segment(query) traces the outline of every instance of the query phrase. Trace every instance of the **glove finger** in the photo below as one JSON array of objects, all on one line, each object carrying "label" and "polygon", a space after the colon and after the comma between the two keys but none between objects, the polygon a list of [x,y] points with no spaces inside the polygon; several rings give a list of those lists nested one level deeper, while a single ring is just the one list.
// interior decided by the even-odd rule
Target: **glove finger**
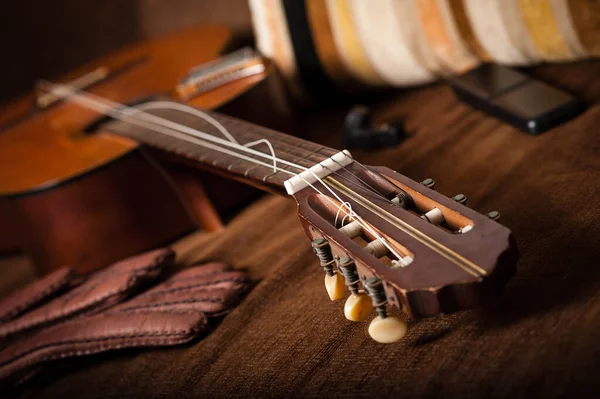
[{"label": "glove finger", "polygon": [[[106,310],[102,314],[89,315],[45,328],[18,341],[0,352],[0,380],[10,378],[12,383],[35,374],[47,362],[59,359],[136,346],[148,346],[171,345],[186,342],[203,333],[208,328],[207,317],[215,317],[227,313],[239,302],[249,285],[249,281],[244,272],[232,270],[224,263],[213,263],[206,265],[193,267],[176,274],[166,281],[140,295]],[[128,275],[113,271],[105,272],[103,276],[111,275],[115,276]]]},{"label": "glove finger", "polygon": [[169,282],[173,282],[181,280],[193,279],[212,275],[225,272],[232,270],[232,267],[226,263],[222,262],[208,262],[210,263],[195,264],[178,272],[169,278],[165,283]]},{"label": "glove finger", "polygon": [[157,275],[164,271],[165,266],[171,266],[175,260],[175,253],[169,248],[161,248],[127,258],[119,261],[89,276],[91,280],[96,280],[103,282],[114,277],[137,275],[145,277],[151,276],[153,273]]},{"label": "glove finger", "polygon": [[86,355],[123,348],[176,345],[187,342],[205,331],[207,325],[205,317],[200,313],[151,312],[137,314],[125,313],[102,314],[75,320],[48,328],[19,341],[0,352],[0,379],[5,381],[16,376],[23,375],[23,372],[35,371],[37,366],[57,359]]},{"label": "glove finger", "polygon": [[33,282],[0,300],[0,322],[6,322],[45,302],[75,285],[77,278],[74,269],[67,267],[63,267]]},{"label": "glove finger", "polygon": [[139,297],[163,295],[179,291],[185,291],[194,289],[199,290],[221,289],[236,290],[240,290],[249,283],[245,273],[241,271],[232,271],[200,276],[196,276],[193,278],[182,278],[170,279],[156,286],[133,299],[134,300]]},{"label": "glove finger", "polygon": [[0,339],[9,337],[35,329],[51,325],[72,317],[95,313],[115,305],[121,302],[136,292],[143,285],[155,279],[164,270],[173,264],[175,256],[173,251],[169,249],[159,249],[126,259],[116,263],[97,273],[90,275],[83,284],[65,294],[30,312],[10,322],[0,326]]},{"label": "glove finger", "polygon": [[183,290],[161,296],[154,296],[141,298],[138,300],[124,303],[113,309],[109,312],[128,313],[137,313],[151,311],[195,312],[199,312],[211,317],[215,317],[223,315],[227,313],[231,310],[239,303],[242,292],[240,291],[225,289],[217,289],[205,290],[191,289],[189,290]]},{"label": "glove finger", "polygon": [[202,266],[198,266],[183,271],[173,276],[168,280],[146,292],[116,307],[110,311],[123,312],[141,312],[149,310],[195,311],[213,316],[225,314],[237,304],[249,285],[249,281],[243,271],[233,271],[204,274],[209,269]]}]

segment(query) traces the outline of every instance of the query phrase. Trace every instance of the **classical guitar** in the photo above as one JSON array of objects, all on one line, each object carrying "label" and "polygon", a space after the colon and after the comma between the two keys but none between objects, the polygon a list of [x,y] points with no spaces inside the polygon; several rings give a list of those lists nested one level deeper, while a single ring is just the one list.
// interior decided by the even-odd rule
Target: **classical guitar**
[{"label": "classical guitar", "polygon": [[[88,134],[95,116],[63,102],[57,96],[38,89],[10,103],[0,110],[0,251],[14,248],[26,251],[42,273],[69,263],[82,272],[88,272],[120,259],[168,242],[196,228],[211,230],[222,228],[221,217],[246,204],[258,194],[257,190],[160,159],[131,140],[100,134]],[[195,106],[214,109],[258,123],[280,128],[285,125],[288,112],[283,90],[272,65],[250,49],[245,48],[222,55],[222,51],[234,41],[231,32],[223,27],[205,26],[186,30],[123,50],[81,68],[60,80],[80,89],[92,89],[112,99],[132,103],[168,95]]]},{"label": "classical guitar", "polygon": [[385,343],[394,342],[405,334],[406,324],[402,318],[388,314],[388,303],[401,310],[408,316],[418,318],[470,308],[496,295],[515,272],[517,250],[510,231],[487,216],[480,214],[461,204],[460,198],[449,199],[433,190],[431,181],[418,183],[384,167],[364,166],[347,151],[339,151],[230,117],[202,110],[171,99],[149,100],[131,106],[117,101],[100,88],[84,91],[68,85],[45,82],[39,86],[64,102],[65,109],[82,111],[94,129],[87,129],[87,137],[110,136],[146,145],[170,154],[181,162],[218,173],[273,192],[293,197],[297,201],[300,219],[325,272],[325,285],[331,300],[344,298],[347,289],[351,292],[344,309],[348,320],[361,321],[374,309],[379,313],[370,325],[369,333],[375,340]]},{"label": "classical guitar", "polygon": [[[27,189],[35,182],[50,181],[60,167],[44,163],[43,157],[53,157],[58,165],[73,147],[86,152],[84,160],[90,159],[100,149],[112,149],[113,159],[124,151],[142,144],[169,156],[173,161],[216,173],[274,193],[292,197],[297,203],[300,220],[325,273],[325,287],[332,300],[342,299],[350,291],[345,307],[345,315],[349,320],[358,321],[365,319],[373,309],[379,314],[370,324],[369,333],[378,342],[391,343],[405,335],[407,325],[404,319],[391,313],[389,305],[401,310],[406,317],[420,318],[474,307],[497,295],[516,271],[517,250],[511,232],[491,218],[466,207],[458,197],[453,199],[444,196],[434,190],[432,180],[418,183],[385,167],[366,166],[354,159],[348,151],[335,150],[222,114],[201,109],[178,98],[156,97],[152,85],[145,86],[146,97],[141,99],[138,83],[146,79],[131,72],[126,78],[117,78],[86,88],[67,83],[40,82],[38,87],[42,95],[60,103],[39,117],[31,119],[0,135],[0,179],[3,191],[9,187]],[[54,206],[65,208],[64,217],[69,218],[83,207],[92,213],[95,201],[103,196],[103,192],[87,185],[80,197],[67,203],[54,202]],[[102,164],[82,163],[86,170],[98,169]],[[36,129],[43,130],[45,134],[30,136]],[[143,197],[137,206],[142,209],[146,204]],[[21,205],[23,210],[35,212],[30,207]],[[148,195],[153,194],[154,187],[148,187]],[[16,201],[27,201],[25,195]]]}]

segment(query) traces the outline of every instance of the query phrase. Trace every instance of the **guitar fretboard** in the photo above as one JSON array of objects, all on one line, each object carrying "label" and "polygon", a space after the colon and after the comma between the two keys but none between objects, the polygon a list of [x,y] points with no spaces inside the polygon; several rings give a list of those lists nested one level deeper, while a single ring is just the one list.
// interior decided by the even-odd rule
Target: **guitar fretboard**
[{"label": "guitar fretboard", "polygon": [[[211,112],[209,114],[226,128],[229,133],[242,145],[262,139],[268,140],[273,147],[276,157],[280,160],[277,164],[277,171],[272,168],[273,160],[246,151],[210,141],[209,144],[233,153],[229,154],[202,145],[192,136],[184,133],[184,137],[177,137],[152,129],[127,122],[115,120],[105,124],[104,128],[113,133],[133,139],[141,143],[175,154],[201,166],[249,183],[273,191],[284,193],[284,182],[295,174],[303,171],[303,169],[282,163],[281,159],[307,169],[338,152],[333,149],[227,116]],[[223,134],[212,124],[195,116],[175,110],[155,110],[147,112],[225,140]],[[250,148],[270,156],[271,152],[266,144],[261,143]],[[243,159],[235,154],[240,154],[249,159]]]}]

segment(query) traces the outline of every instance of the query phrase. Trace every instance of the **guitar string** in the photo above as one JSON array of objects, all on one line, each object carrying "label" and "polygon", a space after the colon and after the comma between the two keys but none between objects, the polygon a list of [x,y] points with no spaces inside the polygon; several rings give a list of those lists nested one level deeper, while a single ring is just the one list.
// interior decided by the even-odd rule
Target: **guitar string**
[{"label": "guitar string", "polygon": [[[423,240],[416,237],[411,233],[408,234],[410,235],[430,248],[434,249],[430,244],[438,247],[449,254],[437,252],[442,256],[475,277],[479,277],[479,274],[484,275],[486,274],[485,270],[474,264],[468,260],[422,233],[409,226],[418,233],[432,242],[432,243],[423,242]],[[343,202],[339,196],[334,192],[317,176],[311,171],[311,174],[333,195],[340,201],[336,215],[334,225],[337,226],[337,221],[340,213],[345,206],[348,210],[348,211],[342,219],[341,225],[343,228],[346,218],[355,216],[359,218],[355,211],[353,211],[349,202]],[[402,266],[406,266],[405,262],[407,258],[403,258],[398,254],[389,246],[385,242],[383,238],[378,236],[377,233],[370,229],[365,225],[363,223],[363,227],[367,227],[388,249],[393,254],[399,259],[398,263]],[[366,186],[371,188],[371,191],[375,192],[380,197],[387,201],[392,202],[381,194],[376,191],[359,177],[337,162],[338,161],[333,160],[359,180]],[[344,179],[347,180],[355,186],[359,186],[357,183],[334,171],[326,167],[319,163],[319,166],[330,171]],[[461,261],[465,265],[462,265],[455,261],[450,257],[448,255],[452,256]],[[317,189],[311,184],[301,177],[309,185],[318,192],[323,195],[323,193]],[[331,180],[336,183],[341,184],[331,177],[327,177],[326,180]],[[307,169],[300,165],[294,165],[294,167],[298,168]],[[359,163],[359,166],[369,171],[367,167]],[[400,190],[403,190],[391,181],[392,185]],[[375,204],[369,203],[375,208],[382,209]],[[252,143],[259,142],[263,140],[270,144],[268,140],[262,139]],[[331,199],[325,196],[330,202],[335,205]],[[395,217],[393,218],[402,223],[404,223]],[[306,150],[296,146],[297,149]],[[273,155],[274,151],[270,145]],[[354,193],[354,190],[349,190],[350,192]],[[378,211],[377,214],[381,215]]]},{"label": "guitar string", "polygon": [[[412,230],[422,236],[421,238],[415,237],[413,233],[406,231],[409,235],[430,248],[435,250],[435,246],[447,253],[444,253],[437,251],[443,257],[455,264],[468,273],[476,277],[480,277],[480,275],[485,275],[486,271],[473,263],[424,234],[408,225]],[[346,207],[348,211],[342,220],[341,225],[344,226],[345,219],[351,217],[359,218],[355,211],[353,211],[349,202],[343,202],[340,197],[327,186],[322,179],[311,172],[318,181],[340,201],[334,224],[337,226],[337,220],[341,211]],[[402,266],[406,266],[407,257],[403,258],[385,243],[383,237],[379,237],[378,234],[363,223],[360,223],[375,235],[390,251],[393,254],[399,259],[398,263]],[[346,192],[356,193],[343,185],[331,177],[326,177],[326,179],[336,183],[346,188]],[[358,187],[357,183],[334,171],[332,172],[347,180],[354,185]],[[323,195],[323,193],[311,184],[301,177],[302,179],[316,191]],[[337,206],[329,197],[325,196],[334,206]],[[382,210],[377,205],[369,202],[373,207]],[[458,264],[460,263],[455,260],[451,258],[453,257],[463,263],[464,265]],[[299,164],[294,167],[306,169]],[[393,218],[401,223],[407,224],[397,219],[394,215]],[[332,170],[323,166],[324,165],[319,164],[322,168]],[[359,165],[369,171],[369,169],[361,164]],[[412,258],[409,259],[408,264],[412,263]],[[383,195],[379,194],[379,196],[387,200]],[[428,239],[423,242],[422,237]],[[374,212],[380,216],[382,215],[378,212]],[[355,175],[353,175],[358,179],[361,178]],[[396,187],[401,190],[398,186],[392,183]],[[364,185],[369,185],[365,181]],[[366,209],[371,209],[367,205]],[[405,230],[399,226],[401,230]],[[363,197],[359,196],[360,198],[364,199]],[[425,242],[429,240],[430,242]]]},{"label": "guitar string", "polygon": [[[431,241],[432,246],[430,248],[438,247],[435,251],[446,258],[446,254],[442,254],[440,251],[446,252],[456,257],[465,263],[465,266],[476,268],[480,270],[485,274],[485,271],[443,245],[417,230],[418,233],[429,241]],[[399,260],[402,265],[402,257],[392,248],[387,244],[386,240],[382,237],[367,224],[362,219],[355,211],[350,210],[351,216],[360,222],[360,224],[372,233],[377,239],[381,241],[383,245],[387,247],[390,252],[399,259]],[[201,140],[198,140],[201,145],[223,152],[227,153],[233,156],[237,156],[252,162],[267,166],[264,162],[259,161],[253,158],[246,157],[240,154],[229,151],[221,147],[210,144]],[[333,190],[311,171],[310,171],[317,181],[318,181],[339,201],[340,205],[336,205],[331,198],[325,196],[335,207],[343,206],[344,202]],[[131,118],[121,118],[120,113],[125,114],[125,117],[129,116],[128,113],[117,110],[112,110],[109,106],[108,109],[101,109],[108,107],[100,103],[100,113],[115,114],[116,119],[129,119]],[[186,139],[185,136],[181,138],[181,133],[167,128],[167,131],[163,131],[163,133],[174,135],[173,133],[177,134],[179,138]],[[89,100],[84,96],[79,95],[71,93],[73,94],[61,95],[62,96],[73,97],[78,96],[77,98]],[[303,180],[316,191],[323,195],[323,193],[307,181],[301,176],[299,177]],[[299,169],[303,169],[305,168],[287,161],[279,160]],[[204,135],[216,139],[214,136],[210,136],[203,132],[195,131],[196,135]],[[283,169],[277,168],[279,170],[285,173],[294,174],[294,173]],[[248,152],[248,149],[237,144],[238,149],[242,149]],[[451,262],[464,269],[464,267],[454,260]],[[382,209],[375,204],[371,203],[372,207]],[[152,125],[146,128],[158,130]],[[268,158],[266,154],[258,152],[260,155]],[[334,178],[328,177],[327,179],[336,182]],[[180,126],[179,124],[173,123],[176,127]],[[97,106],[99,104],[92,102],[93,105]],[[181,125],[184,128],[188,129],[188,127]],[[171,121],[165,120],[164,122],[173,122]],[[392,217],[400,222],[396,217]],[[139,120],[136,124],[140,125]],[[158,119],[162,121],[161,117],[156,119]],[[354,192],[353,190],[349,190],[350,192]],[[72,101],[74,99],[68,98]],[[152,117],[154,115],[147,115]],[[89,106],[91,104],[85,104]],[[83,101],[84,105],[85,101]],[[229,142],[223,141],[227,143]]]},{"label": "guitar string", "polygon": [[[192,114],[205,120],[214,126],[226,137],[232,142],[239,143],[228,130],[220,122],[201,111],[183,104],[164,102],[152,102],[135,107],[142,110],[168,108]],[[352,173],[346,166],[331,158],[338,165],[352,175],[369,190],[381,198],[393,204],[390,200],[377,191],[371,186],[357,175]],[[348,211],[340,223],[341,227],[345,226],[346,219],[351,216],[351,204],[346,201],[339,206],[334,221],[334,226],[337,226],[337,222],[341,211],[346,207]],[[309,154],[305,157],[311,157],[314,155],[322,155],[318,150],[313,152],[293,144],[280,138],[276,137],[277,141],[289,146],[293,146],[296,150],[300,150]],[[332,173],[345,180],[352,185],[360,187],[356,182],[332,169],[321,164],[319,165]],[[270,141],[265,139],[262,139],[244,144],[247,147],[263,142],[268,145],[272,155],[275,156],[275,152]],[[359,165],[368,170],[363,164]],[[359,163],[355,159],[354,162]]]},{"label": "guitar string", "polygon": [[[334,159],[331,159],[332,161],[340,166],[340,169],[344,169],[352,176],[357,179],[358,183],[349,178],[332,169],[325,167],[329,171],[342,179],[355,186],[360,187],[359,183],[374,194],[390,204],[395,205],[395,203],[375,189],[375,188],[361,178],[355,173],[350,170],[347,166],[343,165]],[[276,140],[285,145],[289,146],[293,146],[295,149],[303,151],[307,153],[306,157],[310,157],[314,154],[315,155],[321,155],[326,156],[325,154],[321,154],[319,150],[312,152],[306,149],[302,148],[282,139],[276,138]],[[368,171],[369,169],[364,165],[355,159],[354,158],[354,162],[362,168]],[[392,183],[398,190],[404,191],[399,187]]]},{"label": "guitar string", "polygon": [[[190,114],[204,120],[218,129],[230,142],[234,144],[234,148],[241,145],[233,136],[219,121],[202,111],[184,104],[165,101],[154,101],[139,105],[134,108],[86,92],[86,96],[104,104],[107,110],[114,109],[124,109],[124,111],[132,116],[149,109],[171,109]],[[304,166],[289,162],[281,158],[276,157],[274,149],[270,141],[265,139],[260,139],[243,145],[248,148],[263,143],[268,146],[271,154],[271,157],[261,152],[251,152],[255,155],[259,155],[273,160],[273,168],[276,172],[277,161],[304,170],[310,169]],[[143,112],[145,119],[150,119],[157,123],[160,119],[160,124],[178,131],[198,136],[199,131],[184,125],[150,114]],[[353,175],[367,186],[371,191],[387,201],[390,201],[357,176]],[[355,184],[352,180],[327,167],[320,165],[325,169],[350,182]],[[73,88],[66,85],[53,85],[65,88],[73,94],[82,91],[77,88]],[[215,136],[209,135],[205,136],[201,137],[206,139]],[[48,84],[48,81],[41,84]],[[299,147],[296,147],[298,149],[305,150]],[[341,166],[337,161],[333,160]]]},{"label": "guitar string", "polygon": [[[145,119],[150,119],[155,122],[178,131],[198,136],[199,131],[173,121],[150,114],[142,111],[154,109],[171,109],[190,114],[204,120],[215,127],[237,148],[241,145],[226,128],[217,120],[208,114],[196,108],[191,107],[187,105],[166,101],[153,101],[139,105],[134,108],[107,99],[88,92],[86,92],[87,97],[91,98],[105,105],[109,109],[124,109],[124,112],[134,115],[143,112]],[[277,171],[276,167],[278,161],[285,164],[305,170],[309,169],[301,165],[288,162],[281,158],[276,157],[274,149],[270,141],[263,138],[243,145],[247,148],[263,143],[269,147],[271,157],[261,152],[250,151],[252,154],[261,156],[273,160],[273,172]],[[362,183],[365,187],[385,201],[394,204],[391,201],[359,177],[333,159],[333,161],[341,166]],[[67,85],[57,85],[44,81],[39,85],[49,85],[54,87],[63,88],[72,95],[76,92],[84,92],[78,88]],[[329,168],[321,165],[324,168],[349,182],[354,185],[357,185],[352,180]],[[215,138],[215,136],[209,135],[205,135],[205,139]],[[354,160],[358,164],[367,170],[365,166]],[[299,147],[295,148],[306,151]]]},{"label": "guitar string", "polygon": [[[132,112],[133,114],[138,113],[135,111],[144,111],[154,109],[170,109],[186,113],[204,120],[215,127],[231,142],[242,146],[225,127],[217,120],[207,113],[193,107],[187,105],[174,102],[164,101],[153,101],[147,103],[141,104],[135,107]],[[242,144],[248,148],[263,144],[267,145],[271,154],[273,161],[273,170],[276,171],[277,161],[278,159],[275,154],[275,151],[271,143],[267,140],[265,138]]]},{"label": "guitar string", "polygon": [[[207,122],[212,125],[232,143],[237,147],[241,145],[226,128],[217,120],[208,114],[196,108],[183,104],[166,101],[153,101],[139,105],[134,108],[107,99],[88,92],[85,92],[87,96],[103,103],[109,108],[118,109],[124,109],[124,112],[130,113],[134,115],[147,110],[156,109],[171,109],[190,114]],[[277,161],[285,164],[305,170],[309,169],[301,165],[294,164],[276,156],[274,149],[270,141],[263,138],[255,141],[243,144],[244,147],[249,148],[262,143],[266,144],[270,150],[271,156],[260,152],[250,151],[254,155],[258,155],[273,160],[273,171],[276,172]],[[175,130],[196,136],[199,131],[169,120],[144,112],[145,119],[151,119],[155,122],[167,127],[171,127]],[[384,196],[362,179],[350,171],[344,166],[333,160],[336,163],[341,166],[357,179],[369,190],[387,202],[394,204],[389,199]],[[71,95],[78,92],[84,92],[78,88],[67,85],[56,85],[46,81],[42,81],[39,85],[48,85],[64,89],[71,92]],[[356,185],[352,180],[329,168],[321,165],[324,168],[349,182]],[[208,139],[213,138],[216,136],[208,135],[202,138]],[[359,165],[368,170],[365,166],[354,160]],[[306,151],[300,147],[295,148]]]},{"label": "guitar string", "polygon": [[[152,121],[157,122],[166,127],[170,127],[181,132],[196,135],[199,131],[169,120],[145,112],[143,111],[154,109],[171,109],[190,114],[196,117],[204,120],[215,127],[224,137],[237,147],[241,145],[226,128],[217,120],[208,114],[196,108],[191,107],[187,105],[166,101],[154,101],[142,104],[135,107],[129,107],[124,105],[90,93],[86,92],[87,96],[103,103],[109,109],[124,109],[124,111],[133,115],[143,112],[145,119],[152,119]],[[273,168],[274,174],[277,170],[277,161],[295,167],[306,170],[306,167],[288,162],[276,156],[273,146],[269,141],[263,138],[255,141],[244,144],[244,147],[249,148],[257,145],[263,143],[267,145],[271,154],[270,158],[267,154],[251,151],[252,154],[261,156],[273,160]],[[83,92],[81,89],[67,85],[56,85],[46,81],[42,81],[39,86],[48,85],[53,86],[55,92],[62,88],[72,95],[78,92]],[[351,172],[349,172],[371,191],[376,195],[385,200],[393,204],[390,200],[378,192],[370,185]],[[339,173],[327,167],[320,165],[324,168],[351,183],[355,185],[352,181]],[[215,138],[214,136],[208,135],[205,139]],[[303,150],[301,147],[296,148]]]},{"label": "guitar string", "polygon": [[[374,212],[380,217],[396,227],[402,230],[407,234],[436,252],[468,273],[476,277],[480,277],[487,274],[486,270],[441,244],[404,221],[399,219],[384,209],[378,207],[366,198],[335,180],[331,179],[332,184],[337,187],[340,191],[345,192],[350,198],[354,197],[353,199],[359,204]],[[370,209],[370,206],[377,208],[382,212],[380,213],[374,209]],[[326,181],[331,178],[325,177]],[[443,252],[436,250],[441,249]]]},{"label": "guitar string", "polygon": [[[203,137],[208,136],[228,144],[234,147],[248,151],[249,149],[239,144],[231,143],[180,124],[140,111],[135,112],[129,111],[130,107],[117,103],[83,91],[71,88],[66,85],[53,84],[48,82],[44,84],[52,87],[52,92],[61,97],[105,115],[152,130],[199,145],[264,166],[270,167],[270,165],[203,140],[197,136]],[[336,207],[343,207],[345,202],[318,176],[311,170],[284,160],[278,160],[295,168],[308,170],[313,176],[318,181],[340,202],[338,206],[334,201],[297,173],[273,166],[276,170],[299,177],[308,185],[332,203]],[[396,263],[403,267],[408,265],[413,259],[407,259],[401,255],[388,243],[386,239],[382,236],[367,223],[350,207],[347,213],[351,213],[352,217],[356,220],[389,250],[397,259]],[[156,123],[157,120],[165,124],[183,128],[186,132],[193,131],[192,137],[187,136],[176,129]],[[104,103],[119,105],[121,107],[113,107]],[[257,152],[261,157],[267,154]],[[140,121],[139,113],[143,116]]]},{"label": "guitar string", "polygon": [[[77,98],[81,100],[83,104],[93,109],[96,108],[97,112],[110,114],[114,114],[116,113],[115,117],[122,120],[125,119],[131,119],[129,118],[122,118],[121,113],[125,114],[125,117],[130,116],[126,113],[118,110],[106,109],[106,106],[100,103],[100,108],[98,111],[98,104],[92,101],[91,104],[87,103],[82,100],[89,100],[84,96],[76,94],[67,95],[68,99],[75,102],[72,98]],[[402,257],[394,251],[394,249],[387,245],[386,240],[382,237],[367,224],[361,218],[355,211],[351,210],[350,212],[354,218],[358,220],[366,229],[372,232],[374,236],[378,238],[382,243],[393,254],[399,259],[402,265]],[[241,157],[251,162],[258,163],[264,166],[268,166],[263,162],[259,161],[253,158],[246,157],[240,154],[229,151],[221,147],[213,145],[204,141],[197,139],[198,143],[206,147],[230,154],[230,155],[235,156]],[[467,264],[470,268],[471,265],[483,270],[478,267],[446,247],[424,234],[419,232],[425,239],[426,237],[428,241],[432,241],[432,245],[439,247],[436,251],[441,255],[445,255],[438,251],[442,250],[456,256],[460,259],[465,261],[467,267]],[[326,184],[317,176],[311,171],[316,180],[320,182],[340,203],[340,205],[336,205],[330,197],[324,196],[335,206],[343,206],[344,201]],[[181,133],[168,128],[162,133],[170,134],[171,136],[176,135],[185,140],[190,141],[186,136],[180,137]],[[139,122],[141,121],[136,121],[138,125],[142,125],[150,129],[158,130],[155,126],[151,125],[149,128],[146,124]],[[319,190],[300,176],[301,179],[322,195],[325,195]],[[277,168],[285,173],[294,174],[294,173],[283,169]],[[293,164],[289,162],[285,162],[297,168],[303,168]],[[463,265],[459,265],[456,261],[452,261],[458,266],[464,269]],[[372,207],[381,209],[376,205],[371,203]],[[333,178],[330,177],[326,179],[336,182]],[[206,133],[200,132],[195,132],[198,134],[206,135]],[[242,146],[237,145],[242,148],[247,151],[248,149]],[[348,191],[353,192],[353,189]],[[164,122],[170,122],[169,120]],[[394,219],[398,219],[395,216]],[[433,249],[435,247],[429,247]],[[264,153],[259,153],[264,155]],[[125,120],[126,122],[129,120]],[[179,124],[175,124],[176,126]]]}]

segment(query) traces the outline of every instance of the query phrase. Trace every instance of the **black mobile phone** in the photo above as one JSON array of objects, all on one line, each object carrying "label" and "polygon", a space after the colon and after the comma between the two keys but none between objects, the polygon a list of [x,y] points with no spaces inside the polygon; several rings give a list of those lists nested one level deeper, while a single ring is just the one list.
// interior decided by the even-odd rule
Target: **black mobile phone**
[{"label": "black mobile phone", "polygon": [[584,104],[573,96],[563,91],[529,76],[515,69],[495,64],[485,64],[465,74],[450,78],[449,82],[458,98],[476,108],[514,126],[531,135],[537,135],[555,127],[575,117],[584,111]]}]

